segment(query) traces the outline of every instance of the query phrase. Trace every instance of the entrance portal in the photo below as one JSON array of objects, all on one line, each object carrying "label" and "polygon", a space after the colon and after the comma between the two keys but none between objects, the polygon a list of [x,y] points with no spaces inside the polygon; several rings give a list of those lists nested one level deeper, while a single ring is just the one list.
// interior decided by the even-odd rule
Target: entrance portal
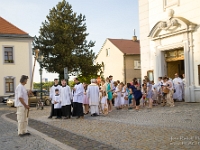
[{"label": "entrance portal", "polygon": [[183,49],[176,49],[178,50],[174,50],[166,51],[165,53],[165,57],[167,69],[167,76],[173,79],[174,78],[174,74],[177,73],[180,75],[184,74],[185,69],[184,68],[184,56]]}]

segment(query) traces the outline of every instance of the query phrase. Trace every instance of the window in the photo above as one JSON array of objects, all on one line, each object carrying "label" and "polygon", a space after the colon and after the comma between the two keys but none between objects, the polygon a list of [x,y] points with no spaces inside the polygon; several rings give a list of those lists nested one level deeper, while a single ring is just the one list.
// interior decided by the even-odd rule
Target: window
[{"label": "window", "polygon": [[163,7],[165,11],[166,9],[167,8],[175,5],[179,6],[179,0],[163,0]]},{"label": "window", "polygon": [[140,61],[134,61],[134,69],[141,69]]},{"label": "window", "polygon": [[14,93],[14,77],[6,77],[5,80],[5,93]]},{"label": "window", "polygon": [[106,55],[107,57],[110,56],[110,48],[108,49],[106,49]]},{"label": "window", "polygon": [[13,47],[4,47],[4,62],[7,63],[14,63],[13,56]]}]

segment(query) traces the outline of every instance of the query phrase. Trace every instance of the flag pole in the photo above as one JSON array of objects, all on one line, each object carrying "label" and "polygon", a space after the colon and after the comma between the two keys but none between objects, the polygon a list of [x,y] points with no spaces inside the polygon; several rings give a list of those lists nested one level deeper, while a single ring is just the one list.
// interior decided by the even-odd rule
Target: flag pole
[{"label": "flag pole", "polygon": [[[30,90],[32,90],[33,80],[34,73],[36,61],[38,57],[39,50],[37,49],[35,50],[33,51],[35,51],[34,64],[32,71],[32,73],[30,85]],[[27,115],[27,119],[29,115],[29,110],[28,108]],[[29,104],[30,99],[29,101],[30,97],[30,94],[29,96],[28,103]]]}]

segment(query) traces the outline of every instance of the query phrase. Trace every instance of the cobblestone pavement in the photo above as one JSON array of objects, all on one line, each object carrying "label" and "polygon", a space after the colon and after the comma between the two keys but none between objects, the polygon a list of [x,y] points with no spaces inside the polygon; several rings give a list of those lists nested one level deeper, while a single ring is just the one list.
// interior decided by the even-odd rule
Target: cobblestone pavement
[{"label": "cobblestone pavement", "polygon": [[[57,127],[62,130],[68,131],[74,134],[84,137],[80,142],[85,143],[84,139],[92,139],[118,149],[131,150],[167,150],[171,149],[178,150],[200,150],[200,103],[191,103],[177,102],[175,107],[171,108],[169,107],[165,107],[157,106],[152,109],[144,108],[138,111],[125,109],[121,110],[114,110],[107,116],[94,117],[86,116],[84,120],[78,120],[74,119],[67,120],[47,119],[48,115],[49,115],[50,107],[47,107],[43,110],[36,110],[34,107],[30,112],[30,116],[31,118],[52,126]],[[14,110],[14,108],[10,108]]]},{"label": "cobblestone pavement", "polygon": [[[49,142],[48,142],[40,137],[33,134],[30,136],[23,137],[19,137],[17,134],[17,126],[1,118],[0,125],[0,149],[3,150],[31,150],[35,149],[40,150],[60,150],[59,148]],[[3,109],[1,106],[0,109],[0,116],[4,114],[9,112],[10,111]]]}]

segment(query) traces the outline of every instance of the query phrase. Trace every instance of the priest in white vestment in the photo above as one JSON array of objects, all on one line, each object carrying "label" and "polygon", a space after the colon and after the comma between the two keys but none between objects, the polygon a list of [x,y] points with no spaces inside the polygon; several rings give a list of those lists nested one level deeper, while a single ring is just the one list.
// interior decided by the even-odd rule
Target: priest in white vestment
[{"label": "priest in white vestment", "polygon": [[99,114],[99,106],[98,108],[99,104],[99,87],[96,83],[96,79],[91,79],[91,84],[88,86],[87,93],[89,99],[89,103],[91,112],[91,116],[98,116]]},{"label": "priest in white vestment", "polygon": [[80,83],[78,78],[75,78],[74,81],[76,84],[73,89],[73,111],[72,115],[75,116],[77,116],[77,119],[82,118],[84,118],[83,107],[84,92],[84,88],[82,83]]},{"label": "priest in white vestment", "polygon": [[175,76],[174,80],[173,78],[174,90],[175,90],[173,95],[173,99],[177,100],[178,101],[182,101],[183,97],[182,98],[183,94],[183,84],[182,80],[178,75],[176,72]]},{"label": "priest in white vestment", "polygon": [[67,85],[66,86],[66,81],[64,80],[61,81],[62,86],[60,88],[60,96],[61,100],[62,112],[62,116],[64,116],[64,119],[68,119],[71,118],[71,103],[72,95],[70,87]]}]

